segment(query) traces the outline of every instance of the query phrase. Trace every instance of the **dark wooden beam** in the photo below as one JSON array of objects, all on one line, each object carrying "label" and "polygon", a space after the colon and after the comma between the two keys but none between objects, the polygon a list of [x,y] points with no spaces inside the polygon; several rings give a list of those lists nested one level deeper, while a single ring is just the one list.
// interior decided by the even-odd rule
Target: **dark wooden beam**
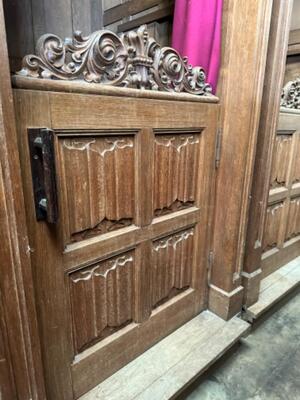
[{"label": "dark wooden beam", "polygon": [[165,19],[172,16],[173,14],[173,5],[169,5],[169,6],[156,10],[140,17],[129,21],[119,25],[117,30],[120,34],[120,32],[125,32],[129,30],[134,29],[140,26],[145,24],[149,24],[155,21],[159,21],[163,19]]},{"label": "dark wooden beam", "polygon": [[113,23],[121,20],[126,17],[133,15],[146,10],[160,4],[165,2],[161,0],[131,0],[109,9],[104,12],[103,20],[104,26],[109,25]]}]

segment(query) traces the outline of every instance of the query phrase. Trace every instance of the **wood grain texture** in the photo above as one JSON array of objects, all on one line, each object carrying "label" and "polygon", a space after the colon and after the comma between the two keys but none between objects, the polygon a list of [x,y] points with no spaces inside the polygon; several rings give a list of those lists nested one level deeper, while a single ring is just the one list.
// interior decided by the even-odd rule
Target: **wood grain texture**
[{"label": "wood grain texture", "polygon": [[285,235],[285,240],[288,240],[300,234],[300,200],[299,198],[295,198],[290,200],[289,209],[287,220],[287,225]]},{"label": "wood grain texture", "polygon": [[75,343],[75,348],[78,353],[88,346],[122,328],[133,320],[134,298],[134,252],[128,252],[87,267],[69,275],[71,298],[71,303],[73,326],[73,336]]},{"label": "wood grain texture", "polygon": [[287,184],[287,175],[289,167],[291,157],[292,145],[292,135],[277,135],[274,145],[273,153],[273,157],[270,183],[271,187],[284,186]]},{"label": "wood grain texture", "polygon": [[17,395],[12,367],[12,361],[10,357],[9,346],[8,342],[7,327],[5,321],[2,303],[2,299],[1,298],[0,307],[0,390],[1,398],[6,399],[11,399],[16,398]]},{"label": "wood grain texture", "polygon": [[[279,165],[274,171],[271,179],[271,173],[274,145],[276,138],[277,127],[283,131],[287,129],[287,125],[282,129],[278,120],[280,99],[283,84],[286,80],[286,58],[291,17],[293,6],[293,1],[283,2],[279,0],[274,0],[272,12],[264,86],[256,152],[252,187],[251,192],[251,200],[249,212],[249,222],[247,230],[246,244],[244,262],[244,277],[245,287],[250,287],[245,292],[245,305],[250,306],[256,302],[259,296],[259,287],[260,279],[257,279],[256,270],[260,274],[262,262],[261,260],[264,240],[264,228],[266,223],[268,203],[277,202],[284,200],[286,188],[281,193],[275,189],[269,198],[269,186],[270,178],[274,185],[278,177],[282,183],[286,178]],[[249,281],[246,274],[254,277],[253,286]],[[294,129],[294,125],[290,128]]]},{"label": "wood grain texture", "polygon": [[[299,113],[288,112],[285,110],[280,113],[278,130],[273,151],[273,159],[271,173],[270,188],[266,220],[263,237],[263,247],[262,262],[263,276],[266,276],[282,266],[284,261],[288,262],[300,254],[300,250],[297,251],[297,240],[300,236],[299,207],[300,207],[299,194],[299,178],[300,174],[299,165],[299,143],[300,139],[299,128]],[[291,133],[287,136],[285,132]]]},{"label": "wood grain texture", "polygon": [[259,300],[247,309],[245,316],[248,321],[252,322],[257,319],[294,289],[299,286],[300,280],[300,259],[297,257],[279,269],[263,279],[262,278],[261,284]]},{"label": "wood grain texture", "polygon": [[[62,246],[58,247],[56,227],[42,223],[37,222],[35,216],[31,175],[27,134],[27,126],[51,126],[49,107],[49,99],[47,94],[33,93],[15,97],[15,106],[17,119],[18,142],[20,153],[20,157],[24,194],[26,205],[26,212],[30,249],[34,249],[31,253],[31,260],[33,267],[33,274],[39,326],[41,334],[42,355],[45,371],[46,391],[49,398],[71,399],[72,390],[71,374],[63,360],[72,358],[72,348],[70,315],[65,312],[67,300],[65,294],[65,285],[61,268]],[[63,383],[57,376],[64,376]],[[42,237],[48,237],[48,241],[43,241]]]},{"label": "wood grain texture", "polygon": [[[245,247],[244,270],[246,274],[252,274],[256,271],[260,271],[264,229],[269,193],[269,184],[270,180],[274,183],[278,179],[282,184],[285,179],[279,166],[271,172],[273,175],[270,179],[273,155],[274,144],[276,136],[278,121],[280,99],[284,78],[286,57],[293,1],[287,1],[283,3],[279,0],[274,0],[272,11],[264,85],[261,109],[256,150],[249,216],[249,223],[247,229],[247,234]],[[255,302],[258,298],[259,292],[259,280],[254,273],[255,284],[247,286],[252,289],[245,292],[245,304],[249,306]],[[248,279],[244,276],[244,281]]]},{"label": "wood grain texture", "polygon": [[[140,325],[134,324],[125,327],[121,336],[119,332],[96,345],[92,348],[88,349],[76,358],[72,366],[72,371],[74,382],[74,390],[75,396],[81,396],[88,390],[93,388],[97,383],[102,382],[114,373],[166,336],[170,334],[197,314],[195,303],[199,301],[194,290],[191,289],[184,292],[177,297],[182,301],[176,301],[175,297],[168,303],[164,304],[154,311],[149,319]],[[90,374],[86,374],[87,369]]]},{"label": "wood grain texture", "polygon": [[[0,237],[1,241],[0,252],[1,275],[0,286],[1,317],[1,335],[5,342],[6,362],[12,364],[8,367],[13,373],[14,378],[13,396],[8,398],[32,399],[36,400],[45,398],[41,353],[34,298],[34,292],[31,265],[28,250],[29,246],[26,223],[25,208],[22,187],[21,172],[18,150],[14,110],[10,79],[3,10],[1,1],[0,6],[0,71],[1,75],[0,88],[0,149],[1,153],[0,168],[0,218],[1,228]],[[5,399],[5,392],[1,394]],[[8,379],[6,385],[10,384]],[[9,390],[7,386],[4,390]]]},{"label": "wood grain texture", "polygon": [[[217,174],[216,193],[216,208],[213,246],[214,254],[211,277],[211,283],[217,287],[229,293],[241,285],[241,276],[247,223],[248,219],[249,197],[251,186],[263,88],[272,6],[273,1],[254,0],[237,2],[225,1],[224,5],[223,50],[219,92],[223,99],[220,122],[222,128],[221,151],[221,158]],[[237,86],[237,77],[243,70],[243,77]],[[225,315],[224,310],[220,310],[220,314]],[[228,310],[228,318],[232,314]],[[246,23],[247,30],[244,29]]]},{"label": "wood grain texture", "polygon": [[10,69],[13,71],[17,71],[20,67],[22,57],[29,52],[34,51],[34,33],[32,25],[33,16],[32,13],[31,0],[26,0],[22,1],[18,0],[4,0],[3,3],[5,18],[5,22],[3,19],[3,23],[6,28],[8,52],[9,53]]},{"label": "wood grain texture", "polygon": [[192,280],[193,250],[194,244],[194,229],[191,229],[157,240],[153,242],[152,253],[153,260],[151,288],[152,306],[155,307],[175,296],[181,291],[190,288]]},{"label": "wood grain texture", "polygon": [[[53,32],[59,36],[67,37],[71,36],[73,27],[72,26],[72,0],[57,1],[53,0],[31,0],[32,17],[32,21],[28,27],[32,29],[34,33],[34,46],[37,41],[39,37],[47,32]],[[19,55],[24,56],[24,53]]]},{"label": "wood grain texture", "polygon": [[[15,93],[25,194],[27,202],[31,245],[35,250],[32,256],[35,272],[35,280],[48,393],[50,399],[56,399],[58,393],[68,399],[81,394],[113,373],[160,339],[205,308],[207,280],[206,275],[213,205],[214,155],[218,105],[214,104],[162,100],[114,96],[78,94],[16,89]],[[35,221],[33,208],[28,155],[26,127],[41,125],[54,129],[55,139],[58,197],[60,218],[56,227]],[[155,183],[162,167],[166,173],[159,178],[161,191],[168,186],[169,177],[176,175],[171,190],[184,201],[193,200],[187,208],[176,208],[163,215],[155,215]],[[99,222],[129,220],[131,225],[112,230],[98,230]],[[168,151],[154,152],[158,138],[164,144],[160,147]],[[69,239],[74,234],[78,235],[75,242]],[[54,350],[50,354],[45,350],[50,347]],[[199,171],[192,174],[188,173],[191,169]],[[96,226],[91,236],[91,228]]]},{"label": "wood grain texture", "polygon": [[63,37],[70,37],[75,30],[81,31],[86,35],[93,31],[101,29],[103,24],[102,0],[86,0],[82,1],[76,0],[57,1],[21,0],[4,0],[5,17],[8,36],[8,42],[11,70],[16,72],[20,67],[23,56],[30,53],[34,50],[36,42],[41,35],[50,32]]},{"label": "wood grain texture", "polygon": [[62,81],[47,79],[38,79],[34,80],[27,77],[23,77],[19,75],[11,76],[14,87],[22,89],[50,91],[89,94],[112,96],[140,98],[147,98],[173,100],[182,102],[184,101],[206,103],[218,103],[219,99],[215,95],[203,96],[195,96],[188,93],[164,92],[160,91],[142,90],[131,88],[126,88],[110,86],[84,82],[79,80],[73,81]]},{"label": "wood grain texture", "polygon": [[228,322],[225,322],[212,313],[205,311],[167,337],[137,359],[85,395],[79,400],[92,400],[100,395],[105,400],[129,399],[166,399],[177,397],[183,389],[201,374],[244,334],[248,331],[249,325],[240,319],[235,318]]},{"label": "wood grain texture", "polygon": [[60,136],[58,143],[60,154],[60,161],[62,178],[60,184],[64,204],[62,211],[67,219],[65,237],[66,242],[81,240],[132,224],[134,217],[134,195],[135,191],[134,178],[135,153],[134,136],[109,136],[109,132],[105,133],[100,136],[68,137]]},{"label": "wood grain texture", "polygon": [[130,23],[129,27],[125,25],[121,30],[130,29],[130,26],[137,27],[145,21],[151,30],[153,25],[157,25],[154,30],[156,39],[170,46],[170,38],[171,24],[170,17],[173,11],[172,0],[151,0],[135,1],[117,2],[101,0],[61,0],[57,1],[31,0],[4,0],[5,17],[8,36],[8,42],[11,70],[15,72],[20,68],[23,56],[33,52],[37,40],[42,34],[51,33],[64,37],[71,37],[74,31],[82,31],[84,35],[100,29],[104,26],[117,32],[119,25]]},{"label": "wood grain texture", "polygon": [[286,203],[281,202],[274,205],[269,206],[267,209],[267,213],[265,225],[264,239],[263,246],[263,250],[266,251],[271,248],[275,247],[280,244],[280,231],[281,223],[284,213],[286,207]]},{"label": "wood grain texture", "polygon": [[192,133],[188,134],[176,135],[175,136],[163,134],[155,136],[154,153],[154,211],[155,215],[159,215],[177,210],[178,209],[195,205],[197,174],[198,152],[199,147],[200,135]]},{"label": "wood grain texture", "polygon": [[121,20],[125,17],[128,17],[135,14],[139,13],[152,7],[159,4],[161,0],[143,0],[138,2],[130,0],[123,3],[121,1],[120,4],[113,7],[108,8],[104,13],[104,25],[109,25],[113,23]]},{"label": "wood grain texture", "polygon": [[77,31],[81,31],[86,35],[93,31],[102,29],[103,25],[103,17],[102,0],[72,0],[72,24],[73,32]]}]

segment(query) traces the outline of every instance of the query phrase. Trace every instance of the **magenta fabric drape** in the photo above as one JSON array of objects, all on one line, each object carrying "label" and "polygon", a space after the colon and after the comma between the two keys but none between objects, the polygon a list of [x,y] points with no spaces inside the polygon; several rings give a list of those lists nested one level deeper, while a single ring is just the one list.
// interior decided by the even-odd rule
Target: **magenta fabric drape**
[{"label": "magenta fabric drape", "polygon": [[213,89],[214,94],[216,90],[220,64],[221,50],[221,36],[222,6],[223,0],[176,0],[173,25],[172,46],[179,52],[181,56],[187,56],[190,64],[194,66],[202,66],[206,72],[207,82],[211,84]]}]

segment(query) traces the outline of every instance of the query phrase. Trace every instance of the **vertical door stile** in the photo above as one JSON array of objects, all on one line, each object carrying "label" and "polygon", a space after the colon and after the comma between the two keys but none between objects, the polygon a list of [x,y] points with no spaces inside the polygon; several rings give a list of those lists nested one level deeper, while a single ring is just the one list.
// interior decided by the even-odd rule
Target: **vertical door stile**
[{"label": "vertical door stile", "polygon": [[[151,224],[153,217],[153,190],[154,180],[153,174],[154,152],[154,136],[152,128],[143,128],[137,133],[135,138],[136,142],[135,178],[136,182],[136,219],[135,224],[141,228]],[[135,318],[136,322],[142,322],[150,317],[152,306],[151,302],[152,280],[151,268],[152,262],[152,249],[151,240],[148,239],[141,242],[136,248],[136,259],[135,282],[136,286],[135,295]]]}]

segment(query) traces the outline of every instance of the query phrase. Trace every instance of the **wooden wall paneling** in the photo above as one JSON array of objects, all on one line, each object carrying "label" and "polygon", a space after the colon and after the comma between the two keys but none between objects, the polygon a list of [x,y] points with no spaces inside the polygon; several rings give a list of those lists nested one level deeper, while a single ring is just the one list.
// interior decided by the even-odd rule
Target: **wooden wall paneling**
[{"label": "wooden wall paneling", "polygon": [[[73,31],[72,16],[72,0],[56,1],[58,0],[31,0],[32,16],[32,23],[34,35],[34,43],[36,43],[40,36],[46,33],[52,33],[62,38],[69,37],[71,36]],[[91,31],[89,29],[88,33]]]},{"label": "wooden wall paneling", "polygon": [[[19,147],[25,149],[20,153],[20,157],[24,195],[27,200],[26,207],[26,213],[30,245],[34,250],[31,254],[35,291],[37,302],[37,312],[41,339],[43,364],[45,368],[45,381],[54,383],[46,386],[47,398],[69,400],[72,392],[72,382],[70,372],[62,360],[66,358],[72,359],[72,340],[70,328],[70,316],[59,311],[62,304],[66,307],[65,284],[61,277],[61,264],[63,245],[62,243],[57,251],[57,236],[62,240],[61,235],[57,235],[56,226],[36,222],[30,165],[27,131],[27,127],[51,127],[51,122],[48,93],[39,92],[23,93],[15,99],[16,116]],[[49,235],[50,240],[40,246],[40,240],[45,235]],[[56,296],[51,295],[52,290],[57,290]],[[52,269],[46,269],[49,261]],[[63,382],[58,378],[64,376]],[[52,370],[49,366],[55,366]]]},{"label": "wooden wall paneling", "polygon": [[[219,107],[213,95],[186,102],[184,93],[163,99],[164,93],[140,91],[142,98],[134,98],[135,90],[115,88],[114,96],[102,95],[109,88],[97,85],[97,93],[93,94],[93,84],[72,83],[73,94],[55,91],[58,85],[68,89],[68,82],[27,79],[29,84],[38,81],[47,82],[46,91],[15,89],[15,101],[17,112],[24,186],[31,241],[35,251],[32,255],[45,371],[48,398],[72,398],[80,395],[113,373],[149,347],[206,307],[207,283],[208,242],[211,225],[215,138]],[[28,156],[26,126],[48,126],[54,130],[57,167],[57,178],[60,218],[56,229],[43,222],[35,222]],[[121,218],[125,211],[130,219],[130,225],[107,232],[101,230],[104,220]],[[84,88],[89,94],[73,93]],[[115,173],[103,173],[107,166]],[[81,235],[74,241],[73,232]],[[128,93],[126,98],[115,94]],[[199,172],[190,176],[189,170]],[[91,226],[98,227],[91,233]],[[83,231],[93,234],[87,237]],[[189,100],[197,98],[190,95]]]},{"label": "wooden wall paneling", "polygon": [[116,32],[122,32],[137,28],[143,24],[147,24],[147,28],[150,34],[162,45],[169,46],[171,42],[172,18],[174,7],[174,0],[142,0],[144,1],[130,0],[122,3],[118,0],[111,4],[107,2],[104,3],[104,12],[103,16],[104,26]]},{"label": "wooden wall paneling", "polygon": [[61,0],[57,1],[49,0],[4,0],[5,17],[7,25],[8,46],[11,70],[15,72],[20,69],[23,55],[34,53],[35,44],[40,36],[46,33],[52,33],[63,38],[72,36],[73,31],[82,31],[85,36],[104,27],[119,32],[135,28],[142,24],[147,23],[157,39],[164,44],[170,44],[171,24],[170,18],[172,15],[174,6],[172,0],[138,0],[122,1],[84,0]]},{"label": "wooden wall paneling", "polygon": [[25,54],[33,54],[35,45],[40,36],[46,33],[52,33],[63,38],[72,36],[73,31],[82,31],[85,36],[94,31],[101,29],[103,25],[103,21],[102,0],[86,0],[82,1],[76,0],[60,0],[62,1],[42,0],[4,0],[5,17],[7,25],[8,44],[11,70],[14,71],[20,69],[21,61]]},{"label": "wooden wall paneling", "polygon": [[296,30],[291,30],[289,36],[288,49],[287,54],[288,56],[300,54],[300,29],[294,29]]},{"label": "wooden wall paneling", "polygon": [[277,133],[273,150],[273,157],[266,215],[266,220],[263,231],[263,243],[261,253],[261,259],[262,277],[267,276],[300,254],[300,232],[299,228],[300,204],[300,187],[299,183],[300,177],[299,161],[300,139],[300,115],[298,110],[293,110],[281,108]]},{"label": "wooden wall paneling", "polygon": [[1,166],[0,181],[0,214],[1,228],[0,237],[1,241],[0,252],[1,277],[0,288],[3,311],[2,317],[5,321],[7,336],[7,348],[13,371],[16,396],[10,398],[27,399],[45,399],[45,394],[43,380],[43,369],[41,358],[39,338],[36,317],[30,259],[30,249],[27,234],[24,203],[21,180],[15,124],[15,119],[10,79],[3,10],[1,1],[0,8],[0,30],[1,34],[0,49],[0,71],[1,75],[0,88],[0,149],[1,157],[0,162]]},{"label": "wooden wall paneling", "polygon": [[143,0],[141,1],[131,0],[123,2],[119,0],[113,1],[115,2],[109,1],[105,1],[105,8],[103,20],[105,26],[121,20],[126,17],[128,17],[139,13],[158,5],[162,0]]},{"label": "wooden wall paneling", "polygon": [[1,399],[13,399],[17,397],[13,373],[12,364],[10,356],[6,324],[5,323],[4,313],[3,311],[2,300],[0,297],[0,393]]},{"label": "wooden wall paneling", "polygon": [[4,6],[7,40],[8,50],[10,62],[10,68],[13,72],[20,68],[22,57],[26,54],[31,54],[34,50],[34,33],[32,21],[32,15],[31,0],[3,0],[3,6]]},{"label": "wooden wall paneling", "polygon": [[[293,1],[282,2],[279,0],[275,0],[273,5],[265,77],[260,120],[259,125],[257,147],[254,170],[254,177],[251,192],[251,199],[249,213],[249,222],[247,232],[243,276],[243,283],[245,290],[244,305],[249,306],[255,303],[258,298],[261,277],[261,259],[263,248],[265,219],[268,214],[267,221],[281,210],[272,208],[271,213],[266,214],[269,192],[269,181],[280,183],[286,180],[286,176],[282,176],[282,171],[287,171],[283,164],[287,163],[289,158],[285,149],[289,144],[290,136],[281,137],[280,142],[275,142],[279,113],[281,92],[283,84],[290,23],[293,5]],[[274,145],[280,146],[275,155],[273,172],[271,172]],[[282,203],[277,207],[283,207]]]},{"label": "wooden wall paneling", "polygon": [[144,13],[141,15],[131,19],[129,21],[119,24],[117,30],[118,32],[122,32],[137,28],[138,27],[144,24],[148,24],[152,23],[156,21],[161,21],[171,17],[173,14],[174,7],[174,3],[169,1],[166,5],[159,7],[155,10]]},{"label": "wooden wall paneling", "polygon": [[82,31],[84,35],[88,35],[92,32],[102,29],[103,25],[103,17],[102,0],[72,0],[72,26],[73,32],[78,31]]},{"label": "wooden wall paneling", "polygon": [[298,78],[300,74],[300,54],[297,55],[289,56],[288,55],[286,62],[286,67],[284,79],[284,85],[290,81],[292,81]]},{"label": "wooden wall paneling", "polygon": [[264,78],[271,14],[273,1],[254,0],[254,1],[224,2],[223,56],[222,54],[221,83],[218,93],[222,99],[220,124],[222,130],[220,167],[217,172],[216,193],[216,206],[211,277],[209,307],[212,311],[226,319],[240,311],[242,306],[243,290],[241,283],[241,277],[249,201],[257,135]]}]

